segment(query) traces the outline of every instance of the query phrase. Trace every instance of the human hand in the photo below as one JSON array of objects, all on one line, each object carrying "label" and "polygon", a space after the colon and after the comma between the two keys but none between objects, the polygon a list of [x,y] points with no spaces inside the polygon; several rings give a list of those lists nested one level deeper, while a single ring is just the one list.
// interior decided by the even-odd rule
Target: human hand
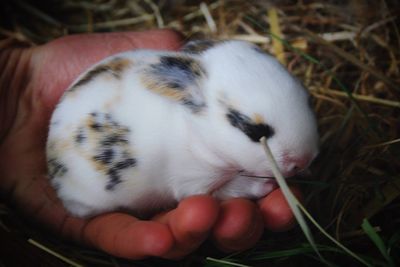
[{"label": "human hand", "polygon": [[[0,164],[0,191],[29,217],[68,238],[97,248],[116,256],[133,259],[155,256],[174,259],[182,257],[195,250],[206,238],[211,237],[219,248],[228,251],[242,250],[251,247],[260,238],[265,225],[272,230],[284,230],[293,224],[293,217],[279,190],[275,191],[257,204],[245,199],[234,199],[219,203],[209,196],[195,196],[185,199],[173,210],[159,214],[151,220],[143,221],[127,214],[115,212],[102,215],[89,219],[74,218],[67,213],[48,182],[46,166],[45,146],[50,117],[62,93],[81,72],[94,63],[109,55],[126,50],[141,48],[178,50],[183,40],[174,31],[158,31],[80,35],[68,36],[38,47],[5,49],[0,54],[0,62],[3,72],[0,78]],[[281,203],[281,209],[271,209],[267,203]]]}]

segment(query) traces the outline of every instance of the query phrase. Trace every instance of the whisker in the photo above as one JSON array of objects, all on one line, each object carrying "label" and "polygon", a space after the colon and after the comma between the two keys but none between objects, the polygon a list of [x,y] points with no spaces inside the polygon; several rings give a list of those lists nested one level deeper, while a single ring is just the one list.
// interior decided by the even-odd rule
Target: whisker
[{"label": "whisker", "polygon": [[275,179],[273,180],[277,179],[275,177],[261,176],[254,175],[244,174],[240,174],[240,176],[248,177],[252,178],[267,179]]}]

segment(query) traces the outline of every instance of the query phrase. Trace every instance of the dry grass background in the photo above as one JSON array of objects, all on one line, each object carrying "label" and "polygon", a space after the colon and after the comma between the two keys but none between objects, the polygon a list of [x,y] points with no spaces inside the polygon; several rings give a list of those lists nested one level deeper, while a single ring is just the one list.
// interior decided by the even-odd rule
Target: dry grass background
[{"label": "dry grass background", "polygon": [[[371,266],[400,266],[400,95],[400,2],[393,0],[307,1],[250,1],[226,0],[208,1],[182,0],[103,0],[87,1],[59,0],[47,1],[9,0],[1,3],[0,38],[13,38],[30,45],[38,45],[64,35],[76,33],[140,30],[165,27],[177,29],[190,38],[243,39],[257,44],[266,51],[273,54],[305,83],[311,92],[318,117],[321,140],[321,153],[311,168],[312,176],[306,179],[298,178],[290,181],[304,186],[306,207],[325,230],[364,259]],[[324,266],[314,253],[298,227],[286,233],[266,233],[263,239],[251,250],[231,255],[220,254],[213,249],[212,244],[206,243],[198,251],[179,262],[156,260],[133,262],[113,258],[99,252],[78,247],[56,240],[21,220],[15,212],[3,204],[0,208],[0,227],[2,235],[2,255],[18,257],[18,250],[23,251],[27,266],[35,261],[41,261],[40,266],[67,266],[74,263],[66,263],[27,243],[27,239],[31,238],[69,260],[87,266]],[[337,266],[364,266],[352,257],[340,250],[316,229],[312,227],[317,244],[326,259]],[[372,231],[360,226],[365,217],[373,227]]]}]

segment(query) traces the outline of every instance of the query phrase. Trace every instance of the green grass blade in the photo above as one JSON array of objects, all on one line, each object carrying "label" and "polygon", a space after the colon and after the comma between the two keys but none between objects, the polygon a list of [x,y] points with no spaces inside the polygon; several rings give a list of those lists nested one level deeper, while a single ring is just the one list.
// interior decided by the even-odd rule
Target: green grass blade
[{"label": "green grass blade", "polygon": [[[307,254],[314,252],[314,248],[308,244],[295,248],[282,250],[265,252],[261,253],[257,255],[252,258],[254,260],[262,260],[278,258],[288,257]],[[318,245],[318,249],[321,253],[321,251],[328,252],[343,253],[343,251],[338,248]]]},{"label": "green grass blade", "polygon": [[303,213],[318,229],[322,233],[327,237],[334,243],[343,250],[357,260],[362,263],[366,266],[373,266],[367,262],[343,245],[334,238],[327,233],[315,220],[301,204],[293,194],[290,190],[284,178],[280,172],[276,162],[269,148],[265,137],[262,137],[260,140],[268,159],[271,163],[272,167],[272,171],[275,177],[277,182],[281,189],[289,205],[292,210],[295,217],[308,241],[315,251],[319,257],[321,261],[328,265],[332,265],[324,259],[320,253],[316,244],[309,228],[303,216]]},{"label": "green grass blade", "polygon": [[207,257],[206,260],[207,261],[211,262],[216,264],[216,266],[226,266],[243,267],[250,267],[252,266],[242,264],[229,261],[221,259],[216,259],[211,257]]},{"label": "green grass blade", "polygon": [[366,266],[372,267],[373,266],[361,258],[356,254],[342,244],[326,232],[315,220],[301,204],[299,204],[299,207],[305,215],[318,230],[334,243],[348,254]]},{"label": "green grass blade", "polygon": [[311,245],[322,261],[325,261],[321,254],[319,253],[318,249],[311,232],[298,206],[300,203],[290,190],[284,178],[280,172],[276,162],[272,154],[272,153],[267,144],[266,138],[262,137],[260,140],[268,159],[271,163],[272,171],[275,177],[277,182],[281,189],[292,211],[304,234]]},{"label": "green grass blade", "polygon": [[371,225],[367,219],[364,219],[362,224],[362,228],[376,246],[388,263],[388,266],[392,267],[396,267],[395,266],[394,262],[388,253],[388,251],[384,243],[384,242]]}]

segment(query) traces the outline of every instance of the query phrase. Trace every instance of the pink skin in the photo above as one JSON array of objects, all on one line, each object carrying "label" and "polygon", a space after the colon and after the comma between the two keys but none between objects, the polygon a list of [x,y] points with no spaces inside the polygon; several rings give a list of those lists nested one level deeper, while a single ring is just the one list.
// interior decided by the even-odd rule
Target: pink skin
[{"label": "pink skin", "polygon": [[182,44],[181,36],[173,31],[161,31],[135,32],[67,36],[33,48],[22,48],[0,42],[0,66],[3,71],[0,75],[0,191],[30,219],[71,240],[97,248],[116,256],[132,259],[139,259],[152,256],[174,259],[180,258],[192,252],[207,238],[211,238],[217,246],[225,251],[237,251],[252,247],[260,238],[265,225],[274,230],[287,229],[293,222],[287,219],[293,217],[288,206],[283,203],[278,210],[265,208],[265,203],[273,203],[282,198],[282,194],[278,192],[265,198],[260,205],[244,199],[234,199],[219,203],[209,196],[192,196],[182,201],[175,209],[155,216],[152,220],[143,221],[124,213],[108,213],[88,220],[71,217],[64,209],[47,180],[45,153],[46,135],[50,116],[62,93],[77,76],[90,65],[111,54],[129,49],[146,48],[177,50]]},{"label": "pink skin", "polygon": [[283,170],[281,170],[283,175],[286,177],[290,177],[295,175],[300,172],[306,170],[312,161],[314,157],[310,154],[306,154],[299,156],[292,156],[288,154],[290,153],[285,153],[283,156],[283,164],[281,165],[285,166]]}]

